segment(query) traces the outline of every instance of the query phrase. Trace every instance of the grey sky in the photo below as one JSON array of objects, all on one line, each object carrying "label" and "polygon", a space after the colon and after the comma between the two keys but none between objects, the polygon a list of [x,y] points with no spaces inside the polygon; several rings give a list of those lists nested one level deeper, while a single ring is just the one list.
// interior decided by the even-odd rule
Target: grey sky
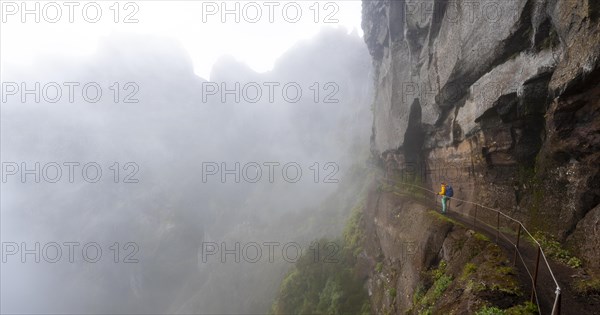
[{"label": "grey sky", "polygon": [[361,24],[361,1],[355,1],[152,1],[122,2],[116,7],[113,1],[73,2],[77,5],[70,5],[66,2],[36,1],[29,2],[13,1],[2,1],[1,55],[3,65],[31,65],[37,55],[84,56],[93,54],[103,37],[112,36],[116,33],[153,34],[172,38],[179,42],[193,61],[195,74],[208,79],[212,65],[221,55],[230,55],[259,72],[269,71],[278,57],[300,40],[311,38],[323,27],[342,27],[362,35]]}]

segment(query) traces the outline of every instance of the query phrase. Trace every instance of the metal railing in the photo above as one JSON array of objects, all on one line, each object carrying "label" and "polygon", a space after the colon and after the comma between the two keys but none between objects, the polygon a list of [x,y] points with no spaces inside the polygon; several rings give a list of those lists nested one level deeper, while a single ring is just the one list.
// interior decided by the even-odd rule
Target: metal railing
[{"label": "metal railing", "polygon": [[[561,315],[561,300],[562,298],[561,289],[551,268],[547,258],[539,242],[535,238],[519,220],[513,218],[499,210],[485,206],[481,204],[452,197],[450,201],[462,202],[466,204],[470,204],[474,206],[474,214],[472,215],[460,212],[455,212],[462,216],[473,219],[473,229],[475,230],[478,222],[496,230],[496,243],[498,243],[501,236],[509,242],[514,248],[513,266],[517,265],[517,258],[519,258],[527,273],[531,280],[532,287],[530,301],[536,305],[540,315],[542,313],[538,297],[538,292],[537,288],[540,265],[540,258],[542,258],[556,287],[554,292],[555,297],[551,313],[553,315]],[[526,263],[520,250],[521,245],[520,240],[522,236],[528,237],[537,249],[535,268],[532,274]],[[426,192],[435,195],[435,204],[437,208],[439,194],[431,190],[421,186],[399,181],[389,179],[384,179],[389,186],[398,187],[388,183],[398,184],[402,186],[407,186],[413,189],[417,189],[422,192]],[[501,217],[505,222],[509,222],[516,226],[516,231],[506,230],[503,232],[501,226]],[[480,213],[480,218],[476,217],[481,209],[493,215],[487,217],[495,221],[491,223],[483,221],[485,217]],[[516,241],[511,240],[505,233],[516,234]],[[432,199],[426,198],[429,202]]]}]

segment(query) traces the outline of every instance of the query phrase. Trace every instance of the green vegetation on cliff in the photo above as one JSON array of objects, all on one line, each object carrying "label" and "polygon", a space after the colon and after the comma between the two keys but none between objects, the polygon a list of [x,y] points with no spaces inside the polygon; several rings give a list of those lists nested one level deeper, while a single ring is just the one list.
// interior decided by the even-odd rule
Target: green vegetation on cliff
[{"label": "green vegetation on cliff", "polygon": [[412,306],[406,314],[449,314],[468,309],[470,313],[487,314],[532,314],[530,305],[521,304],[526,298],[523,293],[514,268],[508,264],[508,260],[502,249],[483,235],[469,229],[453,219],[440,215],[436,211],[431,211],[427,214],[441,224],[453,224],[453,235],[447,238],[446,253],[436,266],[432,266],[428,271],[423,271],[419,281],[413,293]]},{"label": "green vegetation on cliff", "polygon": [[566,249],[548,233],[537,231],[533,236],[540,244],[543,249],[545,254],[550,258],[556,260],[569,266],[573,268],[578,268],[582,266],[582,262],[579,258],[574,256],[568,249]]},{"label": "green vegetation on cliff", "polygon": [[358,204],[353,210],[344,230],[344,238],[335,240],[321,239],[311,245],[308,255],[303,255],[281,283],[279,292],[271,309],[271,314],[371,314],[370,302],[366,291],[363,285],[364,281],[357,275],[356,256],[360,253],[363,239],[360,223],[362,219],[362,205]]},{"label": "green vegetation on cliff", "polygon": [[524,304],[514,306],[506,310],[503,310],[495,306],[485,306],[478,311],[475,315],[531,315],[538,314],[537,307],[533,303],[529,302],[525,302]]},{"label": "green vegetation on cliff", "polygon": [[433,307],[436,302],[450,285],[454,278],[446,273],[447,263],[442,260],[439,264],[438,268],[431,270],[427,276],[430,277],[433,282],[430,288],[426,292],[423,286],[420,286],[416,291],[413,297],[413,307],[419,315],[424,314],[431,314]]}]

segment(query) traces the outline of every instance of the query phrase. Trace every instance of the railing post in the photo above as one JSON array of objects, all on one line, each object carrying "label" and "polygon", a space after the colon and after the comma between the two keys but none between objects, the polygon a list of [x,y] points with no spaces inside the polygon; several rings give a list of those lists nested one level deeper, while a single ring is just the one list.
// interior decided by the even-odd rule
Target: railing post
[{"label": "railing post", "polygon": [[539,264],[541,249],[539,245],[538,244],[537,252],[536,263],[533,281],[532,286],[531,303],[533,303],[536,290],[537,278],[538,274]]},{"label": "railing post", "polygon": [[514,261],[513,266],[516,266],[517,260],[517,254],[519,249],[520,237],[521,229],[521,225],[522,224],[518,223],[517,238],[515,248],[514,257]]},{"label": "railing post", "polygon": [[556,295],[555,302],[552,311],[552,315],[560,315],[561,311],[561,300],[562,296],[561,291],[559,287],[558,286],[555,293]]},{"label": "railing post", "polygon": [[497,232],[496,243],[498,244],[499,240],[499,236],[500,230],[499,232],[500,224],[500,211],[497,211]]}]

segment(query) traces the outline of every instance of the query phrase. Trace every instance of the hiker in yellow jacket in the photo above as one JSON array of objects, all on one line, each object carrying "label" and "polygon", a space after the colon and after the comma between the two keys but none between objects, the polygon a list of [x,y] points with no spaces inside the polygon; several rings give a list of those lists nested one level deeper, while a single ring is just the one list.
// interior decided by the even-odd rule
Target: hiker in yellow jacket
[{"label": "hiker in yellow jacket", "polygon": [[445,182],[442,182],[441,185],[441,189],[439,193],[438,194],[442,196],[441,199],[442,204],[442,208],[441,213],[444,214],[446,213],[447,207],[447,200],[449,199],[446,194],[446,192],[447,186]]}]

